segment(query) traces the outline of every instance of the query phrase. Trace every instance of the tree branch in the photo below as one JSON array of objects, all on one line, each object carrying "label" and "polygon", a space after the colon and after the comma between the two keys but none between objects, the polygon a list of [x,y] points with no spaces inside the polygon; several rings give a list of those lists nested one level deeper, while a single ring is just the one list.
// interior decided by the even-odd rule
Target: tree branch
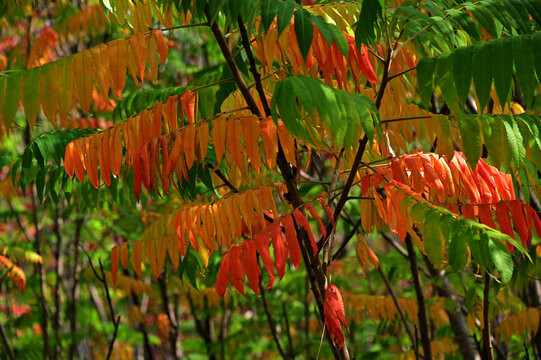
[{"label": "tree branch", "polygon": [[405,239],[407,248],[412,275],[417,299],[419,323],[424,354],[424,360],[432,360],[432,354],[429,332],[428,319],[426,309],[424,296],[422,288],[421,281],[417,266],[417,261],[410,234],[408,234]]},{"label": "tree branch", "polygon": [[492,344],[491,339],[490,321],[489,317],[490,297],[490,275],[485,271],[484,279],[483,302],[483,337],[483,341],[485,353],[485,360],[493,360]]}]

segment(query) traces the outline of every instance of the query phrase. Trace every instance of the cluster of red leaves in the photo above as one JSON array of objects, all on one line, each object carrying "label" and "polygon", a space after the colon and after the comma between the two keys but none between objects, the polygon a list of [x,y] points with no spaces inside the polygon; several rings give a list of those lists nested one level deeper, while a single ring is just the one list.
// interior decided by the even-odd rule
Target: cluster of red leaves
[{"label": "cluster of red leaves", "polygon": [[343,347],[345,340],[345,336],[342,330],[342,325],[349,331],[346,321],[343,300],[340,292],[337,286],[332,284],[327,287],[325,294],[324,311],[325,322],[331,338],[334,344],[339,348]]},{"label": "cluster of red leaves", "polygon": [[[223,296],[229,280],[238,291],[244,294],[243,280],[246,274],[251,288],[255,293],[259,294],[259,283],[261,272],[256,254],[260,255],[263,265],[270,276],[267,288],[271,287],[275,280],[274,266],[281,280],[284,276],[286,265],[286,260],[289,255],[291,261],[297,270],[301,259],[301,251],[295,227],[295,223],[307,233],[311,243],[312,253],[316,255],[318,248],[306,216],[298,209],[294,209],[292,215],[283,215],[255,234],[252,238],[236,244],[224,253],[215,288],[219,295]],[[313,206],[307,203],[305,207],[308,211],[317,221],[321,232],[325,235],[325,229],[321,220]],[[332,213],[322,198],[318,198],[321,204],[333,223]],[[273,263],[269,249],[272,240],[275,262]]]},{"label": "cluster of red leaves", "polygon": [[[524,246],[530,242],[532,225],[536,227],[536,232],[541,236],[541,221],[532,207],[515,198],[515,194],[511,175],[504,173],[480,159],[474,171],[468,164],[462,153],[456,151],[452,160],[448,161],[445,156],[441,157],[435,154],[419,152],[415,154],[406,154],[392,160],[390,165],[377,168],[375,173],[363,176],[360,181],[363,195],[383,183],[387,198],[382,199],[377,192],[373,191],[378,211],[393,232],[403,239],[410,230],[407,217],[400,205],[407,193],[419,200],[445,207],[452,212],[477,221],[497,230],[493,217],[492,209],[496,212],[500,231],[515,239],[511,218]],[[508,244],[512,251],[512,246]]]}]

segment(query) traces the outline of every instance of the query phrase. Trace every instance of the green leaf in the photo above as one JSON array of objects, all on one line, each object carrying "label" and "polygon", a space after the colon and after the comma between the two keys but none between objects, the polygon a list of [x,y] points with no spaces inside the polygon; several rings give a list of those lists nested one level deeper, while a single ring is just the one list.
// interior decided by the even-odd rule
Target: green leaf
[{"label": "green leaf", "polygon": [[34,127],[39,109],[40,100],[40,89],[39,85],[40,73],[40,68],[34,68],[24,72],[23,80],[22,101],[23,106],[25,111],[25,115],[29,125],[32,129]]},{"label": "green leaf", "polygon": [[469,93],[471,83],[472,79],[471,68],[472,63],[473,47],[460,47],[455,50],[452,57],[453,61],[453,67],[452,71],[454,78],[456,89],[458,96],[463,105],[466,104]]},{"label": "green leaf", "polygon": [[382,18],[382,6],[379,0],[363,0],[362,6],[356,26],[355,33],[355,39],[357,47],[361,49],[361,44],[372,44],[376,43],[378,30],[377,22]]},{"label": "green leaf", "polygon": [[500,168],[503,160],[503,155],[505,147],[505,130],[500,119],[491,115],[479,115],[478,119],[481,125],[481,128],[483,132],[483,136],[489,154],[492,161],[497,168]]},{"label": "green leaf", "polygon": [[482,154],[482,146],[481,129],[476,115],[467,115],[459,113],[457,115],[457,119],[461,135],[466,156],[470,163],[473,168],[475,168],[478,161]]},{"label": "green leaf", "polygon": [[441,230],[441,223],[442,217],[439,213],[435,212],[429,212],[424,223],[424,236],[423,240],[426,253],[428,258],[434,267],[440,269],[443,261],[444,245],[444,239]]},{"label": "green leaf", "polygon": [[18,73],[8,77],[7,82],[6,88],[10,91],[6,91],[6,95],[4,105],[4,122],[6,127],[10,127],[15,117],[17,111],[19,107],[21,88],[22,77],[22,73]]},{"label": "green leaf", "polygon": [[512,38],[512,50],[517,80],[524,95],[524,99],[527,105],[530,105],[533,98],[533,94],[535,89],[535,81],[533,57],[531,49],[534,44],[531,40],[531,36],[527,35]]},{"label": "green leaf", "polygon": [[466,241],[466,232],[459,227],[447,226],[451,230],[449,233],[449,244],[447,248],[447,252],[450,265],[457,271],[463,270],[468,260],[468,249]]},{"label": "green leaf", "polygon": [[293,76],[278,82],[275,89],[271,104],[273,118],[277,121],[278,114],[292,135],[308,144],[315,145],[314,141],[319,143],[319,137],[315,130],[316,124],[311,121],[317,112],[319,116],[319,122],[326,127],[335,145],[341,146],[343,142],[347,146],[352,146],[358,141],[359,131],[355,132],[360,123],[368,138],[372,140],[374,133],[374,122],[379,126],[380,121],[377,109],[371,100],[362,95],[340,90],[325,84],[319,80],[303,76]]},{"label": "green leaf", "polygon": [[499,115],[500,120],[501,119],[504,126],[507,141],[511,155],[512,162],[515,166],[519,167],[522,165],[525,154],[525,149],[522,136],[519,128],[517,124],[514,120],[513,116],[509,115]]},{"label": "green leaf", "polygon": [[419,89],[419,94],[421,98],[421,102],[427,109],[432,95],[433,83],[434,72],[436,67],[436,58],[426,57],[420,60],[418,64],[416,69],[418,89]]},{"label": "green leaf", "polygon": [[261,7],[261,23],[263,27],[263,31],[267,32],[277,13],[278,12],[279,4],[276,0],[262,0]]},{"label": "green leaf", "polygon": [[509,38],[504,38],[492,41],[488,43],[490,51],[491,57],[493,60],[493,70],[495,91],[503,108],[507,101],[512,80],[513,72],[513,60],[510,55],[511,45]]},{"label": "green leaf", "polygon": [[479,113],[483,112],[487,104],[492,84],[492,75],[491,64],[493,60],[490,57],[490,54],[485,50],[484,43],[480,42],[474,45],[474,51],[472,59],[472,71],[476,94],[480,104],[480,109],[478,109]]},{"label": "green leaf", "polygon": [[457,99],[457,95],[454,82],[453,75],[453,58],[448,52],[447,54],[441,55],[438,59],[436,67],[436,78],[441,91],[444,98],[449,108],[454,112],[458,112],[459,110]]},{"label": "green leaf", "polygon": [[507,284],[511,279],[513,274],[514,266],[512,256],[509,252],[508,248],[502,243],[489,238],[488,243],[488,248],[491,260],[494,264],[496,269],[499,273],[500,277],[503,284]]},{"label": "green leaf", "polygon": [[537,76],[538,82],[539,83],[541,83],[541,33],[536,33],[532,35],[532,48],[534,59],[534,64]]},{"label": "green leaf", "polygon": [[312,44],[313,34],[313,23],[311,15],[308,11],[304,9],[299,10],[295,11],[294,18],[294,24],[295,32],[300,51],[303,58],[305,61],[308,54]]},{"label": "green leaf", "polygon": [[287,25],[289,25],[294,12],[294,5],[287,1],[283,1],[285,2],[280,3],[280,8],[278,9],[277,18],[278,35],[280,35]]}]

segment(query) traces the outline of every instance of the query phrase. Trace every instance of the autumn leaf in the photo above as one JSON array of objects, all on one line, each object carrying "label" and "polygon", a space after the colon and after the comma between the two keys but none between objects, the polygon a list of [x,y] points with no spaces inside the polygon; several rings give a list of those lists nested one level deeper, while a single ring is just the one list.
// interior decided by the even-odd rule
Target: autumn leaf
[{"label": "autumn leaf", "polygon": [[325,294],[324,311],[325,323],[329,331],[329,333],[334,344],[340,349],[345,344],[345,337],[341,327],[344,326],[349,332],[345,317],[345,310],[341,294],[337,286],[332,284],[327,287]]}]

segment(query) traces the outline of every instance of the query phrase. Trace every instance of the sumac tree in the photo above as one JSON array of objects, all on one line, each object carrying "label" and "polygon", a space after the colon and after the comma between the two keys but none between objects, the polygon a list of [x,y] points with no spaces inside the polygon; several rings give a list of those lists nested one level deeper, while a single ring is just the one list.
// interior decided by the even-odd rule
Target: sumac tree
[{"label": "sumac tree", "polygon": [[[473,359],[541,355],[539,266],[541,133],[540,100],[541,60],[541,3],[537,0],[314,1],[152,0],[50,1],[19,0],[3,6],[0,53],[0,133],[2,137],[2,293],[16,295],[2,307],[0,333],[8,359],[38,353],[44,358],[134,356],[178,358],[198,351],[212,358],[255,356],[361,358],[365,356],[431,358],[443,355]],[[14,315],[14,306],[27,306],[26,314]],[[205,345],[189,343],[197,333]],[[105,327],[88,321],[95,315]],[[25,335],[40,342],[25,343]]]}]

